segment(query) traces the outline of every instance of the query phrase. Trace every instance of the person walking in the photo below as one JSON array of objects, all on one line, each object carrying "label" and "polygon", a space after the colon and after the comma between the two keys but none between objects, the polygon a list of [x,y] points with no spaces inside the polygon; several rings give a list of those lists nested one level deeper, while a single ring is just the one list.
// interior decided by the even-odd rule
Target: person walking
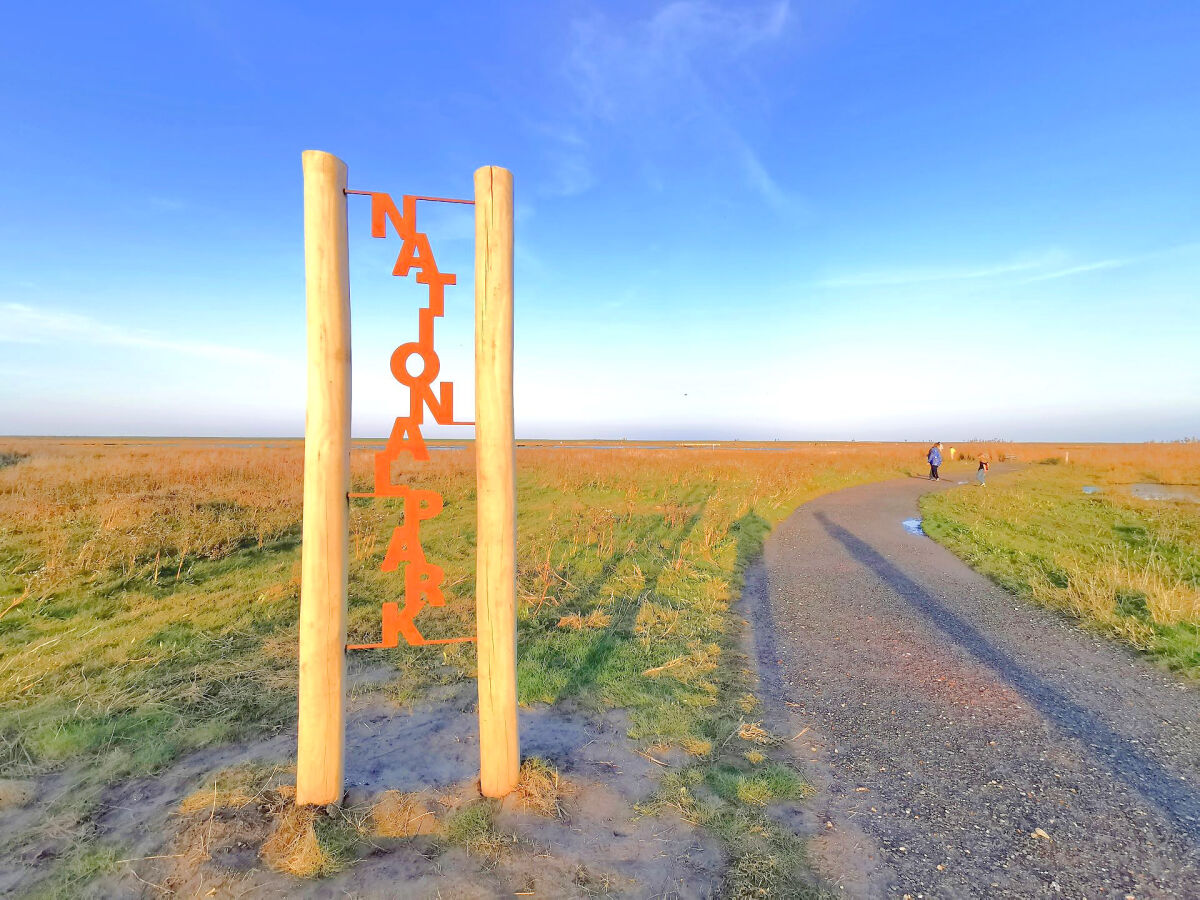
[{"label": "person walking", "polygon": [[928,452],[927,457],[930,467],[929,480],[940,480],[939,471],[939,467],[942,463],[942,443],[939,441],[930,448]]},{"label": "person walking", "polygon": [[987,451],[979,453],[979,465],[977,471],[977,479],[980,485],[986,487],[986,479],[987,473],[990,467],[990,456]]}]

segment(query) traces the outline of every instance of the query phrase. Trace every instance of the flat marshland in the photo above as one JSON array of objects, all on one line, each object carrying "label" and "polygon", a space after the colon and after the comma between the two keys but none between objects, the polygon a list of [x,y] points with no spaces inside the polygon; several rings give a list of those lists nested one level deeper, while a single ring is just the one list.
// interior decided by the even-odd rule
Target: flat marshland
[{"label": "flat marshland", "polygon": [[[106,788],[130,778],[161,773],[187,752],[286,731],[294,723],[303,453],[299,441],[133,441],[10,439],[0,441],[0,777],[35,785],[49,777],[68,780],[41,833],[0,834],[0,859],[26,859],[32,845],[44,848],[43,891],[67,890],[111,869],[123,853],[96,830],[93,817]],[[769,737],[758,733],[753,680],[738,650],[739,620],[732,610],[745,568],[773,526],[802,502],[845,486],[924,472],[924,444],[790,444],[604,447],[541,443],[518,450],[518,679],[521,704],[588,711],[624,710],[628,739],[647,758],[677,760],[644,811],[670,806],[721,837],[729,858],[728,894],[783,889],[801,858],[799,846],[760,812],[764,803],[803,794],[803,778],[772,754]],[[1138,500],[1120,485],[1138,482],[1200,483],[1200,446],[1134,445],[1099,448],[996,444],[989,451],[1032,463],[979,489],[972,484],[925,498],[928,532],[1013,590],[1072,611],[1187,671],[1195,671],[1200,552],[1199,507],[1186,501]],[[397,463],[395,479],[443,493],[445,511],[420,527],[425,555],[445,569],[446,606],[424,610],[416,622],[428,638],[469,635],[473,630],[475,474],[469,446],[435,450],[429,463]],[[458,645],[354,652],[349,659],[354,691],[409,709],[434,688],[469,681],[475,672],[473,647]],[[399,500],[352,500],[349,641],[378,641],[381,602],[399,599],[401,578],[378,567],[400,512]],[[373,452],[359,442],[352,456],[352,491],[370,491]],[[356,831],[323,826],[312,833],[352,858]],[[967,481],[979,446],[965,446],[947,472]],[[489,807],[480,807],[476,831],[487,836]]]},{"label": "flat marshland", "polygon": [[[96,851],[88,818],[107,784],[160,771],[186,751],[280,731],[294,722],[302,483],[301,443],[9,440],[0,480],[0,759],[4,777],[30,779],[60,770],[76,773],[58,823],[64,872],[93,874]],[[624,708],[631,738],[649,756],[677,751],[708,766],[691,772],[732,804],[756,809],[775,793],[796,794],[802,782],[780,768],[751,772],[765,757],[718,762],[713,745],[753,719],[755,701],[736,653],[731,609],[742,571],[774,523],[805,499],[855,483],[903,475],[922,452],[913,445],[792,445],[779,452],[728,449],[524,449],[519,452],[519,691],[523,705],[570,703],[580,709]],[[397,464],[394,478],[442,492],[446,509],[420,528],[425,554],[445,568],[446,606],[426,609],[416,621],[426,637],[453,637],[473,632],[475,478],[470,449],[443,449],[427,463]],[[378,567],[399,513],[399,500],[352,500],[349,635],[351,643],[379,640],[381,602],[398,598],[401,578]],[[472,678],[474,648],[462,645],[353,652],[350,671],[373,671],[365,687],[403,705],[419,700],[430,686]],[[763,824],[688,807],[687,813],[724,831],[751,884],[779,882],[778,852],[755,854],[748,832],[782,840]],[[358,448],[352,458],[353,491],[370,491],[373,452]],[[30,835],[0,835],[0,848],[28,839]]]}]

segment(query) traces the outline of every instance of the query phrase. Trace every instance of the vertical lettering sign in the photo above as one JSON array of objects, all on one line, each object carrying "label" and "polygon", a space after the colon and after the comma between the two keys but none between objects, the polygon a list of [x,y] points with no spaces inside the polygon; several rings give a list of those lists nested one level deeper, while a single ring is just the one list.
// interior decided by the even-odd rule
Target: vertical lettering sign
[{"label": "vertical lettering sign", "polygon": [[[402,499],[402,521],[394,528],[380,569],[384,572],[395,572],[403,565],[403,603],[385,602],[382,608],[382,639],[379,643],[347,645],[347,650],[397,647],[401,636],[411,645],[444,644],[475,641],[474,636],[426,640],[414,621],[426,605],[444,606],[443,569],[427,560],[420,541],[420,524],[438,516],[444,508],[443,496],[435,491],[392,482],[391,465],[404,452],[417,461],[428,461],[430,457],[421,430],[427,410],[435,423],[446,425],[469,425],[474,423],[454,420],[454,394],[452,382],[437,382],[441,363],[434,347],[435,320],[444,315],[445,287],[456,283],[456,274],[439,272],[426,235],[417,229],[417,201],[441,199],[405,195],[400,210],[387,193],[347,191],[371,196],[371,233],[374,238],[386,238],[389,222],[403,241],[392,274],[403,278],[415,269],[417,283],[428,286],[428,304],[418,312],[418,338],[397,347],[389,361],[393,377],[409,390],[409,414],[396,419],[385,448],[374,455],[374,492],[349,495],[353,497],[386,497]],[[421,365],[417,374],[410,372],[409,363],[415,357]]]}]

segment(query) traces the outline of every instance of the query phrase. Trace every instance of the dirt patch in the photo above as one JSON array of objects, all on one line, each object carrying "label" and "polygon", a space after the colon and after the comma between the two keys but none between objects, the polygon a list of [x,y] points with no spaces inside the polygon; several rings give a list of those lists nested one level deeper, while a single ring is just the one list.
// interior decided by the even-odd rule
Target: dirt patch
[{"label": "dirt patch", "polygon": [[[89,815],[95,842],[119,849],[119,865],[89,886],[91,896],[395,897],[399,886],[411,897],[488,897],[532,891],[537,896],[709,897],[717,894],[725,861],[719,842],[671,812],[642,817],[634,807],[658,786],[659,768],[634,750],[619,712],[598,717],[560,708],[521,710],[522,754],[545,761],[524,774],[524,789],[501,803],[481,800],[478,793],[478,749],[474,682],[442,688],[417,707],[402,709],[374,698],[362,704],[347,717],[346,802],[341,810],[317,812],[312,821],[295,819],[286,783],[296,740],[292,734],[195,753],[157,776],[122,783],[105,790]],[[51,842],[0,851],[0,868],[21,871],[2,887],[19,892],[32,887],[66,848]],[[272,773],[257,794],[237,780],[240,769]],[[327,877],[301,879],[272,868],[289,868],[281,859]],[[52,797],[45,795],[20,813],[43,814]],[[318,834],[325,857],[315,851],[310,834]]]}]

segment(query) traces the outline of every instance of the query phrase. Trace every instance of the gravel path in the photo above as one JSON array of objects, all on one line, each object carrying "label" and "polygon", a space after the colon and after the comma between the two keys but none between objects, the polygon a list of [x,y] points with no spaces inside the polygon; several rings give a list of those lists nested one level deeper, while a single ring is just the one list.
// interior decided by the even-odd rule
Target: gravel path
[{"label": "gravel path", "polygon": [[1200,690],[1189,688],[1115,644],[1094,637],[1054,614],[1025,604],[975,573],[934,541],[901,525],[918,514],[917,497],[929,490],[949,487],[914,478],[844,490],[802,506],[770,536],[762,560],[749,570],[743,604],[771,724],[784,734],[818,785],[812,847],[818,868],[847,895],[901,897],[1200,897]]}]

